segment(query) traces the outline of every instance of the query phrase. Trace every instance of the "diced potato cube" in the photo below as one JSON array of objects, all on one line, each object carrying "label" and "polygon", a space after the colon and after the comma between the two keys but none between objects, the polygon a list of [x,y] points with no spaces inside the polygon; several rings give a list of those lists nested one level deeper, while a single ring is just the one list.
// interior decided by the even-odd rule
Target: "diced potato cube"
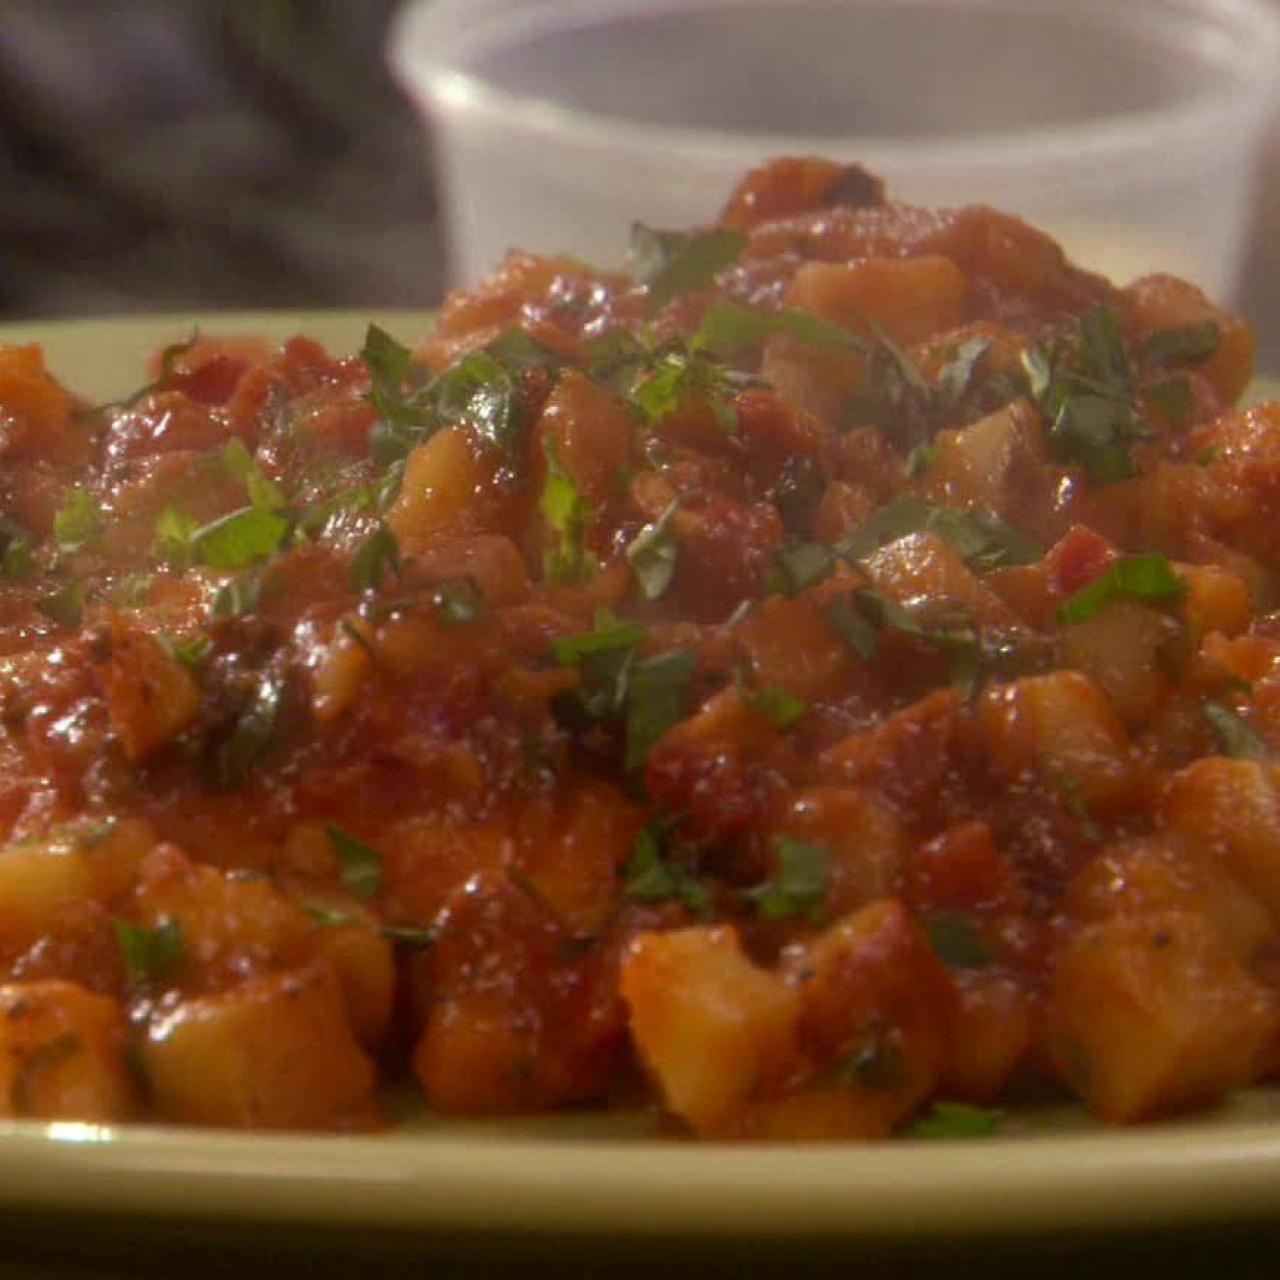
[{"label": "diced potato cube", "polygon": [[1127,1123],[1210,1101],[1256,1078],[1267,1064],[1279,1025],[1275,997],[1253,979],[1213,925],[1194,913],[1177,912],[1115,919],[1083,928],[1068,941],[1057,960],[1047,1012],[1049,1047],[1062,1076],[1101,1119]]},{"label": "diced potato cube", "polygon": [[807,262],[798,269],[788,292],[787,304],[866,333],[868,325],[875,324],[894,342],[911,345],[939,331],[955,328],[967,318],[968,283],[962,271],[948,258],[934,255],[921,255],[908,258],[869,258],[849,263]]},{"label": "diced potato cube", "polygon": [[1244,962],[1254,957],[1276,934],[1276,922],[1263,902],[1231,874],[1225,863],[1214,856],[1175,846],[1167,835],[1131,841],[1103,849],[1080,871],[1067,888],[1062,903],[1064,910],[1081,922],[1095,922],[1123,916],[1140,916],[1169,911],[1193,911],[1215,925],[1221,937]]},{"label": "diced potato cube", "polygon": [[114,1000],[67,981],[49,980],[0,985],[0,1116],[109,1122],[130,1118],[139,1108],[138,1086],[127,1064],[128,1027],[122,1009]]},{"label": "diced potato cube", "polygon": [[155,637],[119,616],[111,621],[108,656],[95,667],[106,701],[110,723],[130,761],[139,762],[173,739],[198,716],[202,696],[190,672]]},{"label": "diced potato cube", "polygon": [[699,1133],[708,1134],[726,1128],[753,1095],[775,1089],[794,1060],[799,1000],[796,992],[776,976],[756,967],[746,956],[732,927],[721,926],[642,934],[635,939],[622,969],[621,990],[630,1012],[630,1030],[641,1059],[657,1081],[665,1106]]},{"label": "diced potato cube", "polygon": [[924,496],[953,505],[968,504],[1007,515],[1012,501],[1025,499],[1026,494],[1039,491],[1038,476],[1046,470],[1041,429],[1035,412],[1026,400],[1017,400],[962,429],[938,432],[933,442],[936,455],[925,476]]},{"label": "diced potato cube", "polygon": [[491,515],[495,458],[478,444],[473,432],[463,427],[450,427],[435,433],[409,455],[399,496],[388,514],[388,523],[399,539],[402,552],[411,553],[440,533],[470,532],[483,528]]},{"label": "diced potato cube", "polygon": [[317,968],[272,974],[216,994],[183,1001],[154,1019],[140,1050],[140,1060],[158,1114],[172,1121],[243,1128],[304,1128],[350,1120],[370,1104],[375,1070],[354,1039],[337,981],[327,970]]},{"label": "diced potato cube", "polygon": [[905,828],[893,809],[872,791],[849,787],[817,787],[797,791],[778,820],[777,831],[798,839],[822,845],[829,850],[828,890],[824,906],[829,915],[839,916],[891,895],[911,847]]},{"label": "diced potato cube", "polygon": [[1144,337],[1164,329],[1174,329],[1211,321],[1218,326],[1219,344],[1214,356],[1198,368],[1227,402],[1233,402],[1243,394],[1253,376],[1254,338],[1250,326],[1244,321],[1214,306],[1196,286],[1173,276],[1159,274],[1142,277],[1131,284],[1122,293],[1122,306]]},{"label": "diced potato cube", "polygon": [[1020,629],[1018,620],[1003,600],[981,582],[953,549],[936,534],[921,532],[902,537],[885,546],[866,561],[864,567],[876,586],[902,604],[927,600],[929,608],[951,613],[962,612],[975,623],[1009,629]]},{"label": "diced potato cube", "polygon": [[1179,624],[1161,611],[1135,601],[1113,600],[1104,605],[1094,616],[1061,630],[1061,649],[1064,664],[1090,677],[1108,695],[1124,723],[1131,727],[1139,725],[1151,715],[1173,685],[1162,655],[1163,647],[1178,640]]},{"label": "diced potato cube", "polygon": [[1267,904],[1273,914],[1280,920],[1280,802],[1277,797],[1278,774],[1275,767],[1251,760],[1210,757],[1196,761],[1170,778],[1159,808],[1166,828],[1191,858],[1220,861],[1231,874]]},{"label": "diced potato cube", "polygon": [[1017,977],[994,967],[960,971],[954,975],[957,999],[948,1054],[938,1091],[943,1095],[975,1103],[987,1103],[999,1097],[1017,1070],[1028,1060],[1034,1047],[1037,1024],[1036,998]]},{"label": "diced potato cube", "polygon": [[990,763],[997,775],[1011,781],[1030,772],[1040,775],[1049,785],[1075,788],[1087,806],[1102,809],[1119,804],[1132,797],[1139,780],[1127,735],[1111,703],[1095,682],[1078,672],[1063,670],[1040,676],[1027,677],[986,691],[978,707],[978,722]]}]

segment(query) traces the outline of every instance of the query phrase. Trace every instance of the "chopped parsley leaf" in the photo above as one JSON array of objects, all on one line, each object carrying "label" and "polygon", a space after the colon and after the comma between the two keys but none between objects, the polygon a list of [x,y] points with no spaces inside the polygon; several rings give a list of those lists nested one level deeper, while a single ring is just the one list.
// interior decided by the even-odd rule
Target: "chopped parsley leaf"
[{"label": "chopped parsley leaf", "polygon": [[1120,598],[1148,601],[1166,601],[1179,598],[1187,592],[1187,582],[1176,573],[1167,557],[1158,552],[1120,557],[1096,580],[1067,599],[1057,610],[1057,621],[1066,625],[1081,623],[1095,616],[1109,600]]},{"label": "chopped parsley leaf", "polygon": [[442,620],[450,626],[462,625],[473,622],[484,616],[487,610],[486,600],[479,584],[472,577],[443,582],[432,591],[432,600]]},{"label": "chopped parsley leaf", "polygon": [[377,896],[382,884],[383,858],[380,852],[352,837],[334,824],[326,824],[325,830],[340,865],[343,881],[354,896],[363,901],[368,901]]},{"label": "chopped parsley leaf", "polygon": [[555,640],[550,648],[554,657],[560,665],[577,665],[590,656],[611,651],[632,649],[644,639],[646,633],[644,627],[638,623],[620,618],[604,608],[596,612],[593,631]]},{"label": "chopped parsley leaf", "polygon": [[941,1140],[975,1138],[988,1136],[997,1130],[1005,1118],[1004,1111],[952,1102],[940,1101],[934,1103],[929,1112],[906,1129],[903,1136],[916,1139]]},{"label": "chopped parsley leaf", "polygon": [[233,790],[242,787],[249,781],[255,767],[267,753],[273,743],[285,697],[285,681],[277,675],[269,674],[261,679],[246,707],[242,710],[228,734],[214,746],[211,763],[212,783],[221,790]]},{"label": "chopped parsley leaf", "polygon": [[766,717],[780,730],[788,729],[798,722],[808,710],[808,704],[779,686],[767,686],[756,689],[748,688],[739,675],[739,697],[745,707]]},{"label": "chopped parsley leaf", "polygon": [[933,532],[951,547],[974,570],[984,572],[1008,565],[1029,564],[1041,559],[1043,552],[1033,541],[993,513],[982,511],[965,512],[929,503],[911,494],[902,494],[872,515],[833,548],[842,556],[855,561],[866,559],[883,545],[916,532]]},{"label": "chopped parsley leaf", "polygon": [[658,599],[667,591],[674,577],[679,548],[678,542],[671,526],[679,503],[678,499],[670,504],[657,520],[644,526],[629,543],[625,554],[643,596],[649,600]]},{"label": "chopped parsley leaf", "polygon": [[234,436],[222,450],[218,460],[231,478],[243,480],[252,507],[268,510],[276,510],[286,505],[286,500],[278,485],[264,474],[256,460],[240,438]]},{"label": "chopped parsley leaf", "polygon": [[174,507],[166,507],[157,519],[154,531],[154,548],[156,557],[177,571],[185,570],[189,566],[192,556],[192,539],[200,527],[199,522]]},{"label": "chopped parsley leaf", "polygon": [[9,580],[26,580],[35,576],[35,566],[30,543],[23,534],[15,534],[9,537],[0,556],[0,576]]},{"label": "chopped parsley leaf", "polygon": [[1213,319],[1201,322],[1157,331],[1148,338],[1144,354],[1149,363],[1164,367],[1191,365],[1204,363],[1215,355],[1221,345],[1221,331]]},{"label": "chopped parsley leaf", "polygon": [[740,231],[728,228],[715,228],[691,232],[659,230],[638,222],[632,226],[631,247],[632,270],[637,280],[646,286],[652,307],[659,308],[672,299],[710,286],[716,276],[736,261],[746,243],[746,236]]},{"label": "chopped parsley leaf", "polygon": [[1269,746],[1238,712],[1223,703],[1208,699],[1202,706],[1203,715],[1209,720],[1223,754],[1232,758],[1267,761],[1274,758],[1274,754]]},{"label": "chopped parsley leaf", "polygon": [[768,593],[792,597],[824,580],[835,568],[836,558],[831,549],[822,544],[797,540],[785,544],[775,552],[773,563],[765,579],[764,587]]},{"label": "chopped parsley leaf", "polygon": [[349,580],[353,589],[360,592],[376,589],[381,583],[388,568],[398,576],[402,573],[398,540],[393,530],[386,523],[380,523],[377,528],[360,543],[353,556],[348,571]]},{"label": "chopped parsley leaf", "polygon": [[1193,403],[1191,389],[1186,377],[1178,375],[1148,384],[1143,388],[1143,394],[1168,421],[1175,427],[1183,426],[1189,417]]},{"label": "chopped parsley leaf", "polygon": [[168,387],[174,377],[174,369],[179,358],[194,347],[199,337],[199,330],[193,330],[189,338],[166,346],[160,353],[160,373],[154,381],[145,384],[126,398],[97,406],[92,412],[99,413],[112,409],[125,410],[133,408],[146,397],[164,390]]},{"label": "chopped parsley leaf", "polygon": [[64,504],[55,515],[53,529],[55,539],[62,550],[69,553],[77,552],[101,535],[104,523],[102,511],[97,501],[83,488],[77,486],[70,489]]},{"label": "chopped parsley leaf", "polygon": [[832,350],[867,351],[867,341],[847,328],[806,311],[787,309],[767,311],[719,299],[708,307],[691,341],[693,351],[709,351],[723,358],[730,358],[742,350],[775,335],[783,335],[810,346]]},{"label": "chopped parsley leaf", "polygon": [[586,533],[594,519],[594,509],[581,493],[572,475],[563,466],[551,435],[543,436],[543,446],[548,465],[547,476],[540,499],[540,511],[549,528],[557,535],[556,545],[547,551],[544,558],[544,571],[548,580],[557,583],[569,583],[589,580],[595,571],[595,562],[586,546]]},{"label": "chopped parsley leaf", "polygon": [[1024,353],[1023,362],[1033,400],[1049,427],[1047,440],[1052,454],[1062,463],[1081,465],[1092,482],[1107,485],[1138,474],[1130,449],[1133,443],[1153,437],[1153,429],[1133,406],[1138,383],[1127,352],[1120,320],[1113,308],[1100,303],[1081,317],[1075,334]]},{"label": "chopped parsley leaf", "polygon": [[36,607],[55,622],[65,626],[77,626],[80,622],[88,591],[87,584],[81,580],[73,580],[64,584],[54,592],[44,596],[36,602]]},{"label": "chopped parsley leaf", "polygon": [[976,969],[985,967],[993,961],[993,955],[975,919],[970,915],[962,913],[945,913],[935,916],[928,924],[928,936],[933,950],[944,965],[951,969]]},{"label": "chopped parsley leaf", "polygon": [[625,741],[624,767],[629,771],[641,767],[658,741],[687,714],[695,662],[693,655],[683,651],[674,651],[636,662],[630,667],[626,691]]},{"label": "chopped parsley leaf", "polygon": [[289,532],[290,521],[273,511],[259,507],[249,506],[231,512],[195,530],[190,536],[190,548],[199,560],[212,568],[231,570],[244,568],[258,561],[268,559],[279,550]]},{"label": "chopped parsley leaf", "polygon": [[785,834],[774,837],[773,845],[778,861],[778,869],[773,879],[747,893],[764,917],[775,920],[805,915],[812,917],[819,911],[827,893],[831,851],[824,845],[803,841]]},{"label": "chopped parsley leaf", "polygon": [[838,597],[828,601],[826,608],[827,619],[833,630],[863,659],[868,660],[874,657],[879,642],[878,627],[873,624],[845,598]]},{"label": "chopped parsley leaf", "polygon": [[179,921],[168,920],[151,930],[123,919],[117,919],[114,923],[116,938],[125,963],[127,976],[131,985],[138,986],[163,977],[174,969],[184,954],[184,941]]},{"label": "chopped parsley leaf", "polygon": [[212,617],[232,617],[252,613],[260,607],[263,589],[263,578],[260,572],[253,571],[237,576],[224,583],[218,588],[211,605]]},{"label": "chopped parsley leaf", "polygon": [[668,820],[659,819],[651,823],[635,837],[632,856],[624,869],[625,895],[632,900],[650,902],[678,899],[692,912],[704,912],[710,906],[710,896],[707,888],[676,858],[664,853],[664,845],[675,824]]}]

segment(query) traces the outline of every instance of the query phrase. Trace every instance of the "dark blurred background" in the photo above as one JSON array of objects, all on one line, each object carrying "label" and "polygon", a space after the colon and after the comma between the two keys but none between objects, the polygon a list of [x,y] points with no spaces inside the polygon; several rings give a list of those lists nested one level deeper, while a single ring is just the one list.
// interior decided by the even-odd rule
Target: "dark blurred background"
[{"label": "dark blurred background", "polygon": [[384,70],[385,29],[396,0],[0,0],[0,311],[7,317],[233,307],[432,305],[440,296],[441,252],[423,137],[415,116]]},{"label": "dark blurred background", "polygon": [[[431,306],[439,300],[443,275],[439,226],[425,145],[415,114],[385,71],[385,29],[397,0],[0,0],[0,318],[173,309]],[[1259,328],[1259,367],[1280,371],[1280,240],[1271,231],[1280,215],[1280,153],[1276,147],[1260,195],[1252,256],[1236,302]]]}]

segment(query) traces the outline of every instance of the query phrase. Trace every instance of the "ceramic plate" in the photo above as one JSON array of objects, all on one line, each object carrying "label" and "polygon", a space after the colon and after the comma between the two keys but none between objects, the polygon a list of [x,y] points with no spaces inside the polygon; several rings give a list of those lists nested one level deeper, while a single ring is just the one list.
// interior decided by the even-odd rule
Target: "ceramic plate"
[{"label": "ceramic plate", "polygon": [[[653,1117],[642,1114],[584,1114],[511,1122],[441,1121],[406,1103],[403,1125],[377,1136],[244,1135],[153,1126],[103,1127],[74,1123],[0,1125],[0,1205],[169,1216],[418,1229],[503,1230],[644,1237],[664,1235],[941,1238],[1239,1219],[1280,1212],[1280,1091],[1254,1090],[1210,1113],[1139,1130],[1101,1131],[1070,1106],[1016,1108],[998,1136],[966,1142],[751,1146],[692,1143],[663,1135]],[[52,369],[76,390],[96,400],[120,396],[143,381],[145,356],[193,328],[192,316],[0,326],[0,341],[41,341]],[[332,312],[201,317],[198,326],[206,333],[310,334],[340,353],[359,347],[366,317]],[[422,336],[426,314],[398,312],[373,317],[405,342]]]}]

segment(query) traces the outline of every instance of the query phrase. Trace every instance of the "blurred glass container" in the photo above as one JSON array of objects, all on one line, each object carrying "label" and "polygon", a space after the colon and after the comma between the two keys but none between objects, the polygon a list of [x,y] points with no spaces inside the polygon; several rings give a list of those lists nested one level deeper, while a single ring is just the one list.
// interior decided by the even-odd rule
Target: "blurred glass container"
[{"label": "blurred glass container", "polygon": [[430,123],[445,205],[452,283],[473,284],[511,247],[569,254],[604,266],[622,262],[633,219],[668,228],[711,221],[744,169],[771,155],[820,155],[857,161],[887,178],[891,197],[923,204],[988,203],[1020,214],[1058,236],[1081,263],[1121,281],[1154,269],[1184,275],[1225,301],[1236,291],[1261,144],[1272,122],[1280,76],[1280,20],[1263,0],[418,0],[401,12],[390,41],[394,67]]}]

